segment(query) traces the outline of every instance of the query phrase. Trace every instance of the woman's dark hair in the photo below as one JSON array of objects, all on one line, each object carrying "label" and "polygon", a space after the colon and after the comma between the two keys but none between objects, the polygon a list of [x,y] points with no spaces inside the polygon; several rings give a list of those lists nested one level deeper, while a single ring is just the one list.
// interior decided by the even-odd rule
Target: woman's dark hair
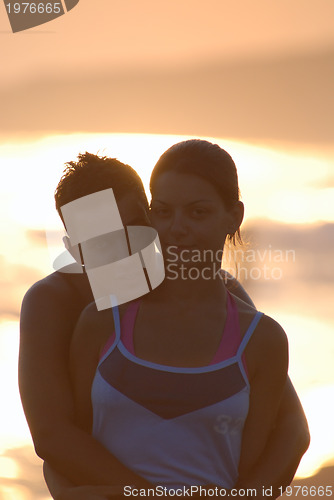
[{"label": "woman's dark hair", "polygon": [[148,204],[144,188],[141,179],[135,170],[128,165],[121,162],[114,158],[102,157],[87,152],[78,156],[78,160],[66,163],[66,167],[55,191],[55,198],[56,208],[60,216],[63,220],[60,208],[64,205],[78,198],[109,188],[113,189],[116,199],[130,193],[136,194],[144,207],[148,209]]},{"label": "woman's dark hair", "polygon": [[[161,155],[152,172],[150,180],[150,191],[153,196],[156,181],[159,176],[164,173],[170,171],[181,173],[196,175],[211,183],[218,193],[227,209],[231,209],[240,197],[237,172],[235,164],[231,156],[221,147],[206,140],[194,139],[178,143],[172,146]],[[236,237],[240,244],[242,241],[239,228],[235,234],[228,235],[229,240],[235,244]]]}]

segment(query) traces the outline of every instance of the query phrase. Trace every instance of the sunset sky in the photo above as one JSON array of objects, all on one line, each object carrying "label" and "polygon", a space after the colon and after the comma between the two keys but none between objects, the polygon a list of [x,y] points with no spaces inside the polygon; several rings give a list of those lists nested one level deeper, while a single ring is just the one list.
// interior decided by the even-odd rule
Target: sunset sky
[{"label": "sunset sky", "polygon": [[[51,248],[47,247],[45,235],[60,228],[53,204],[53,192],[62,172],[63,164],[85,150],[117,157],[137,169],[147,188],[150,171],[161,153],[173,143],[188,137],[204,137],[217,142],[231,153],[237,165],[242,197],[246,207],[245,227],[252,237],[261,265],[268,262],[268,248],[294,249],[297,260],[279,263],[284,275],[280,281],[246,280],[245,285],[258,305],[284,325],[290,341],[290,372],[302,399],[312,429],[313,443],[300,468],[300,475],[306,476],[333,459],[334,433],[330,431],[334,417],[333,323],[334,237],[334,2],[330,0],[228,0],[186,0],[144,1],[80,0],[77,6],[65,15],[46,24],[20,33],[12,34],[3,1],[0,5],[0,33],[1,53],[0,76],[0,227],[2,238],[0,257],[0,391],[13,411],[0,417],[0,493],[14,493],[10,481],[21,477],[17,447],[27,443],[32,457],[33,453],[17,392],[16,369],[18,342],[18,316],[23,295],[33,283],[52,270]],[[36,478],[31,471],[31,487],[20,492],[16,483],[14,500],[46,500],[45,492],[34,489],[36,481],[42,484],[39,463]]]},{"label": "sunset sky", "polygon": [[12,35],[4,6],[0,4],[0,37],[2,41],[0,90],[2,98],[0,135],[18,136],[63,132],[117,132],[187,134],[264,142],[299,144],[325,151],[332,148],[334,103],[332,89],[334,74],[334,3],[330,0],[321,0],[316,3],[311,0],[278,1],[256,0],[251,2],[219,0],[199,1],[172,0],[157,2],[152,0],[120,2],[109,0],[81,0],[73,10],[48,24]]}]

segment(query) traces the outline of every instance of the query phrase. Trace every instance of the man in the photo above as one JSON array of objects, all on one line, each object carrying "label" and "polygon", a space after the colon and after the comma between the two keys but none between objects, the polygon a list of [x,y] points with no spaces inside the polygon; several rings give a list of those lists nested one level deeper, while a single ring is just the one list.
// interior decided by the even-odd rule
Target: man
[{"label": "man", "polygon": [[[68,365],[69,349],[74,328],[82,310],[94,300],[86,273],[55,272],[35,284],[26,294],[22,305],[19,368],[19,381],[22,400],[37,454],[54,469],[69,480],[68,486],[73,485],[78,487],[60,494],[54,492],[55,498],[79,498],[83,499],[106,498],[114,492],[113,485],[135,485],[139,487],[149,486],[146,482],[122,465],[88,434],[76,426]],[[55,193],[56,207],[62,219],[61,207],[84,196],[109,188],[113,189],[123,226],[140,226],[149,225],[147,201],[142,183],[137,173],[130,167],[115,160],[86,153],[78,156],[78,162],[69,162]],[[287,388],[276,427],[265,452],[253,475],[272,474],[274,480],[287,484],[292,479],[301,457],[308,445],[308,433],[306,421],[298,399],[290,383]],[[237,282],[231,280],[228,285],[233,293],[250,303],[250,298]],[[281,470],[272,471],[270,465],[274,456],[274,464],[282,463]],[[91,485],[97,488],[81,488],[85,485]],[[285,442],[289,442],[292,446],[287,450]],[[112,489],[100,488],[106,486]]]}]

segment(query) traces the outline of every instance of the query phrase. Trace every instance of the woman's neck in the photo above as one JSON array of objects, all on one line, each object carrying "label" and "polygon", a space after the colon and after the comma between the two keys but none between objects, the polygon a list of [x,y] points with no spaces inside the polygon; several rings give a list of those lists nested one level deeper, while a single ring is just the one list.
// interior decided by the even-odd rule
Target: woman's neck
[{"label": "woman's neck", "polygon": [[191,274],[184,272],[183,274],[179,273],[177,276],[166,273],[166,276],[162,284],[149,295],[158,300],[164,300],[181,301],[184,303],[212,299],[224,300],[226,296],[226,289],[222,275],[218,272],[214,274],[208,279],[208,276],[196,273]]}]

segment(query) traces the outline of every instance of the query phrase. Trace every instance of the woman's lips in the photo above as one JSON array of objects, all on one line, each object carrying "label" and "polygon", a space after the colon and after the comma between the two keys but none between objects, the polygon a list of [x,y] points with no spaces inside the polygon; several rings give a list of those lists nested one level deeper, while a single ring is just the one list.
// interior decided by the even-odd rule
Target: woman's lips
[{"label": "woman's lips", "polygon": [[168,244],[165,246],[170,247],[172,247],[182,249],[192,249],[195,247],[192,245],[188,245],[172,244]]},{"label": "woman's lips", "polygon": [[190,245],[185,245],[167,244],[166,247],[167,252],[170,256],[175,255],[180,255],[185,254],[189,255],[194,251],[195,247]]}]

